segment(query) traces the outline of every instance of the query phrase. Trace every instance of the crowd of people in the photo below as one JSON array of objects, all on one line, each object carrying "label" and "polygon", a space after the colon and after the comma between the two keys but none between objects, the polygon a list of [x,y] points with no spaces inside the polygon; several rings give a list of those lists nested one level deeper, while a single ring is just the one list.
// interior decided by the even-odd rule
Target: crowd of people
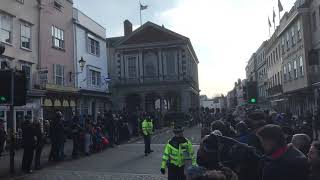
[{"label": "crowd of people", "polygon": [[194,180],[275,180],[320,180],[320,142],[318,141],[318,126],[319,120],[317,111],[310,115],[302,117],[300,122],[289,113],[274,113],[266,110],[262,110],[255,108],[240,108],[232,112],[221,111],[207,108],[202,110],[201,114],[202,118],[202,134],[203,138],[197,153],[197,166],[191,166],[186,173],[187,179]]},{"label": "crowd of people", "polygon": [[[98,114],[96,119],[89,115],[80,116],[74,113],[72,119],[64,119],[63,113],[56,110],[55,117],[49,120],[44,120],[40,119],[32,120],[31,117],[25,116],[19,131],[21,135],[16,141],[15,147],[20,147],[23,149],[22,170],[26,173],[31,173],[33,169],[40,169],[41,155],[43,149],[46,144],[51,145],[48,162],[56,162],[63,161],[68,155],[65,154],[65,144],[68,139],[72,140],[72,154],[70,154],[71,158],[75,159],[80,157],[82,155],[88,156],[93,153],[100,152],[108,147],[112,147],[128,140],[134,136],[139,136],[143,134],[142,129],[142,122],[147,117],[152,119],[156,129],[160,128],[159,117],[155,114],[149,114],[145,112],[135,113],[129,113],[125,110],[117,112],[107,111]],[[0,157],[6,146],[11,144],[5,144],[8,139],[7,133],[5,130],[5,121],[0,118]],[[31,167],[33,163],[35,167]]]}]

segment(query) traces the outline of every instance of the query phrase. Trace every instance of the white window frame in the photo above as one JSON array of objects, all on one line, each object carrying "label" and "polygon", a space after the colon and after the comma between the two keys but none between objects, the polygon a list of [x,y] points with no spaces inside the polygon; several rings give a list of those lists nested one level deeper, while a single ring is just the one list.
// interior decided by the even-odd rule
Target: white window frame
[{"label": "white window frame", "polygon": [[[53,70],[54,74],[53,72],[54,80],[54,84],[62,86],[65,84],[65,79],[64,66],[60,64],[55,64],[53,65],[54,67],[54,72]],[[61,68],[61,74],[58,74],[58,68]],[[59,84],[57,80],[59,78],[61,78],[61,84]]]},{"label": "white window frame", "polygon": [[89,69],[90,79],[90,86],[99,88],[100,86],[101,88],[101,72],[91,69]]},{"label": "white window frame", "polygon": [[61,49],[65,49],[65,39],[64,34],[65,34],[63,29],[61,29],[53,25],[52,24],[51,30],[52,42],[52,46],[55,48]]},{"label": "white window frame", "polygon": [[300,76],[304,76],[304,65],[303,58],[301,55],[299,58],[299,66]]},{"label": "white window frame", "polygon": [[292,44],[291,42],[292,47],[295,46],[295,31],[294,27],[292,27],[291,32],[291,38]]},{"label": "white window frame", "polygon": [[[125,58],[126,71],[125,73],[127,78],[130,79],[137,79],[139,77],[138,64],[138,56],[136,55],[126,55]],[[129,59],[131,58],[135,58],[135,76],[130,76],[129,71]]]},{"label": "white window frame", "polygon": [[[100,56],[100,43],[99,41],[95,39],[95,37],[89,34],[87,36],[87,47],[88,53],[96,56]],[[93,50],[91,44],[93,41]]]},{"label": "white window frame", "polygon": [[286,82],[287,78],[287,71],[286,64],[283,68],[284,79]]},{"label": "white window frame", "polygon": [[291,49],[290,48],[290,36],[289,32],[286,33],[287,39],[286,40],[287,50]]},{"label": "white window frame", "polygon": [[292,71],[291,63],[288,63],[288,76],[289,76],[288,80],[291,80],[291,69]]},{"label": "white window frame", "polygon": [[[20,25],[20,46],[22,49],[26,49],[31,50],[32,48],[32,26],[30,24],[22,22]],[[22,39],[24,38],[29,40],[29,46],[31,47],[27,48],[29,47],[24,47],[23,45],[23,41]],[[23,31],[23,27],[29,28],[30,31],[28,32],[30,33],[28,38],[27,34],[23,34],[22,29]]]},{"label": "white window frame", "polygon": [[298,77],[298,71],[297,66],[297,62],[298,61],[294,60],[293,65],[294,74],[294,78],[297,79]]},{"label": "white window frame", "polygon": [[[13,38],[12,40],[13,34],[13,20],[12,16],[9,15],[4,13],[0,13],[0,41],[4,43],[11,44],[12,44]],[[9,41],[2,40],[1,35],[3,31],[9,33]],[[9,29],[5,28],[3,25],[2,18],[5,19],[7,19],[10,24],[7,25],[10,26]]]},{"label": "white window frame", "polygon": [[298,40],[301,40],[302,39],[302,35],[301,32],[302,34],[301,29],[301,22],[299,21],[297,21],[297,30]]}]

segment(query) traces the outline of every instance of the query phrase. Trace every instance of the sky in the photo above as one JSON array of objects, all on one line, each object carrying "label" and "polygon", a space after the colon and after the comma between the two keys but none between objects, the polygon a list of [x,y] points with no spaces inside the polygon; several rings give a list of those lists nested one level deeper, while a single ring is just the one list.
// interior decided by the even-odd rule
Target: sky
[{"label": "sky", "polygon": [[[192,43],[200,62],[198,66],[201,94],[205,94],[209,97],[215,96],[219,94],[225,94],[233,88],[235,82],[238,78],[245,79],[245,67],[252,54],[257,50],[264,40],[269,39],[268,16],[272,22],[272,13],[274,8],[277,15],[275,24],[279,23],[278,4],[278,0],[141,0],[142,5],[148,5],[148,9],[142,11],[142,22],[150,21],[156,23],[185,36],[189,37]],[[140,26],[139,13],[139,0],[74,0],[74,6],[106,28],[107,32],[107,37],[123,36],[123,22],[126,18],[131,21],[134,29]],[[289,11],[296,0],[281,0],[285,11]],[[281,15],[285,14],[282,11]]]}]

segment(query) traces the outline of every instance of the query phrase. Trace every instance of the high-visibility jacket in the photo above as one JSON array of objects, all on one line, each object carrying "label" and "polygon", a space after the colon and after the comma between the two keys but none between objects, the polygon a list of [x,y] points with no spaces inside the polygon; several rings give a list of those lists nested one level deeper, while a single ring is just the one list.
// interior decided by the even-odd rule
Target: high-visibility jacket
[{"label": "high-visibility jacket", "polygon": [[153,122],[151,120],[149,121],[146,119],[145,119],[142,124],[142,128],[143,134],[147,136],[147,135],[151,135],[153,132]]},{"label": "high-visibility jacket", "polygon": [[166,144],[164,152],[162,159],[161,168],[162,168],[166,169],[169,164],[173,165],[177,167],[182,167],[186,165],[186,161],[191,161],[192,165],[196,165],[196,160],[192,144],[188,139],[184,138],[185,139],[181,141],[183,142],[179,142],[175,141],[178,139],[175,137],[174,137]]}]

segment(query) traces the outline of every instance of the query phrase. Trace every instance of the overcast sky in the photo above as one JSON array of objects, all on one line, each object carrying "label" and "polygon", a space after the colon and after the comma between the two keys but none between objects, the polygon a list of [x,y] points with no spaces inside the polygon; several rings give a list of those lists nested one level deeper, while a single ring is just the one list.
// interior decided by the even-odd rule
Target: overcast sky
[{"label": "overcast sky", "polygon": [[[239,78],[245,78],[245,66],[250,57],[260,45],[269,36],[268,25],[268,15],[272,19],[272,10],[274,6],[277,16],[278,12],[277,0],[141,0],[141,3],[150,7],[142,12],[143,22],[150,21],[154,22],[190,38],[200,62],[199,67],[199,75],[201,94],[205,94],[210,97],[221,93],[225,94],[232,89],[235,81]],[[82,11],[107,29],[107,37],[110,37],[123,35],[123,21],[126,19],[130,20],[136,29],[139,25],[139,0],[74,0],[75,7]],[[285,11],[289,11],[296,0],[281,0]],[[278,23],[278,16],[276,20]]]}]

